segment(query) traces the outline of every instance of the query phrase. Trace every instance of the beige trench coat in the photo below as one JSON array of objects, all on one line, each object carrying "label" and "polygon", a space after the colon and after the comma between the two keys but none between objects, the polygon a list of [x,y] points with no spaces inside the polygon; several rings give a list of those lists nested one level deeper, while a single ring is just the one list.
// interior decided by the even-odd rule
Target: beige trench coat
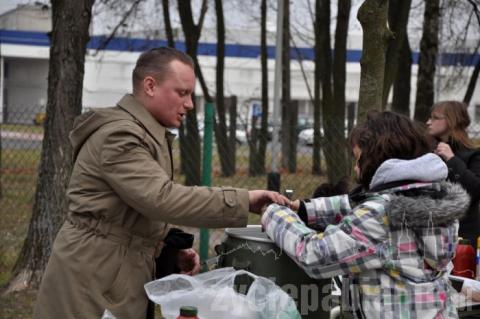
[{"label": "beige trench coat", "polygon": [[81,115],[76,121],[70,137],[74,148],[76,159],[67,193],[69,201],[67,220],[61,228],[54,243],[53,250],[40,288],[33,317],[38,319],[75,318],[100,318],[105,309],[109,309],[117,318],[142,319],[146,317],[147,299],[143,285],[153,279],[155,247],[165,237],[169,223],[197,227],[240,227],[246,225],[248,209],[248,192],[242,189],[205,187],[188,187],[172,182],[172,160],[168,133],[132,95],[125,95],[116,107],[101,109]]}]

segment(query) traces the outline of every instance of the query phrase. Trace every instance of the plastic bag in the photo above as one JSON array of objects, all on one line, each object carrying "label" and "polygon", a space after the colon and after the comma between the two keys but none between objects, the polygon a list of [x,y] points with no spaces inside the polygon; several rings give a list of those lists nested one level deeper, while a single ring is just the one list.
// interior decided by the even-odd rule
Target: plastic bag
[{"label": "plastic bag", "polygon": [[[203,319],[256,319],[280,319],[301,318],[293,299],[279,287],[270,280],[253,274],[243,270],[236,271],[231,268],[223,268],[203,273],[193,277],[184,275],[173,275],[145,284],[145,289],[149,299],[161,306],[162,314],[166,319],[175,319],[181,306],[194,306],[198,308],[199,312],[198,316]],[[234,288],[235,278],[240,275],[247,275],[253,279],[246,295],[237,292]],[[238,290],[243,291],[241,284]]]}]

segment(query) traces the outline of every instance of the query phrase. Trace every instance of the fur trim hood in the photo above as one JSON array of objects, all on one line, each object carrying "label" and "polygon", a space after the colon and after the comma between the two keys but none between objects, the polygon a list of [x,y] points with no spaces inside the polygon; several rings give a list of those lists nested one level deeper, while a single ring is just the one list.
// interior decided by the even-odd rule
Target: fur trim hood
[{"label": "fur trim hood", "polygon": [[[441,226],[448,225],[463,217],[469,206],[470,202],[470,198],[467,192],[459,185],[444,181],[439,183],[427,184],[427,187],[413,188],[403,191],[394,192],[388,196],[391,198],[388,216],[392,226],[405,226],[411,228],[423,228],[431,226]],[[416,191],[414,195],[411,195],[412,191]]]}]

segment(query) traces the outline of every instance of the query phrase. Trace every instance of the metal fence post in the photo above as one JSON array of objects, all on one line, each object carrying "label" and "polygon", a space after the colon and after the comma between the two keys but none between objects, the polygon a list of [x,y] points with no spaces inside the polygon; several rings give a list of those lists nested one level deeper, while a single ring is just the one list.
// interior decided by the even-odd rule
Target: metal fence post
[{"label": "metal fence post", "polygon": [[[213,124],[214,108],[212,102],[207,101],[205,104],[204,119],[204,133],[203,148],[202,171],[202,185],[207,186],[211,186],[212,180],[212,155],[213,133]],[[209,230],[202,228],[200,231],[200,241],[199,245],[200,257],[201,261],[205,261],[208,257],[209,243]]]}]

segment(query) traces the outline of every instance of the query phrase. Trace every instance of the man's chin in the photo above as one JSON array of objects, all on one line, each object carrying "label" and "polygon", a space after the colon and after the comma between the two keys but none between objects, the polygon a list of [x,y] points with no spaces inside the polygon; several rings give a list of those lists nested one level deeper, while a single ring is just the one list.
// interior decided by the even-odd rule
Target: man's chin
[{"label": "man's chin", "polygon": [[181,125],[181,122],[174,122],[170,123],[167,123],[170,125],[164,125],[165,127],[179,129]]}]

